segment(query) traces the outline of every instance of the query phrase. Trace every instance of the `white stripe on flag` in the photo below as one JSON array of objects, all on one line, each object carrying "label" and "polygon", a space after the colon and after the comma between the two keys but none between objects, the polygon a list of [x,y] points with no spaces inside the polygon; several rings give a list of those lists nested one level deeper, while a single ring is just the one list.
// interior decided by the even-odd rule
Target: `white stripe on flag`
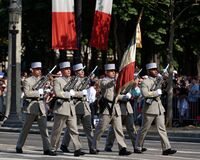
[{"label": "white stripe on flag", "polygon": [[74,12],[74,0],[52,0],[52,12]]},{"label": "white stripe on flag", "polygon": [[95,11],[98,11],[103,12],[109,14],[111,14],[112,10],[112,6],[113,0],[97,0],[96,2],[96,6]]},{"label": "white stripe on flag", "polygon": [[130,47],[129,45],[129,49],[128,47],[127,50],[126,50],[122,59],[122,62],[120,66],[119,71],[120,71],[126,66],[130,63],[133,62],[135,62],[136,53],[136,49],[135,36],[134,36],[131,43],[132,43]]}]

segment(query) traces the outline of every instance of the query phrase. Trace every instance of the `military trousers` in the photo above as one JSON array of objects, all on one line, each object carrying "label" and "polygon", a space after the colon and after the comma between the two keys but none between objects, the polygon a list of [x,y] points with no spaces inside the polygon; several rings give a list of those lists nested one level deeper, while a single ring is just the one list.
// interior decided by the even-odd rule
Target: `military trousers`
[{"label": "military trousers", "polygon": [[153,121],[154,120],[155,120],[155,124],[158,132],[161,139],[161,142],[162,150],[166,150],[170,148],[171,148],[171,146],[168,138],[166,129],[165,122],[164,114],[158,115],[147,114],[143,114],[143,118],[142,125],[138,132],[136,140],[136,148],[141,149],[142,149],[144,141],[145,138],[147,133],[150,128]]},{"label": "military trousers", "polygon": [[23,147],[28,134],[33,122],[34,122],[35,118],[37,121],[38,125],[42,139],[43,145],[43,149],[44,151],[49,150],[51,149],[51,145],[50,144],[48,131],[47,126],[47,120],[46,116],[41,116],[33,114],[30,114],[26,113],[25,116],[25,120],[20,134],[18,139],[16,147],[18,148],[22,148]]},{"label": "military trousers", "polygon": [[[89,149],[91,149],[93,138],[93,134],[91,120],[91,115],[89,114],[85,115],[77,115],[77,119],[81,120],[82,126],[83,124],[83,129],[86,135],[88,141],[88,145]],[[64,146],[68,147],[70,142],[70,138],[68,128],[66,128],[65,131],[64,136],[62,141],[62,145],[66,145]]]},{"label": "military trousers", "polygon": [[81,145],[79,137],[78,129],[77,124],[77,120],[75,115],[73,116],[69,116],[58,114],[54,114],[54,122],[52,130],[51,139],[51,143],[52,149],[56,151],[58,149],[59,145],[60,137],[61,137],[61,133],[62,131],[65,126],[64,127],[65,123],[68,128],[69,134],[69,135],[71,138],[74,145],[74,149],[77,150],[81,148]]},{"label": "military trousers", "polygon": [[[135,140],[137,133],[136,128],[134,122],[134,118],[133,113],[129,114],[120,116],[122,117],[122,123],[126,128],[127,132],[132,143],[133,148],[135,148]],[[115,135],[114,130],[112,126],[111,125],[108,131],[108,135],[107,135],[105,148],[112,148],[115,140]]]},{"label": "military trousers", "polygon": [[93,149],[98,149],[98,144],[102,135],[107,128],[108,128],[110,123],[111,123],[111,124],[113,128],[116,139],[119,145],[119,150],[124,147],[125,148],[127,148],[126,143],[125,145],[123,130],[122,125],[121,116],[111,115],[113,116],[107,115],[100,115],[99,123],[98,124],[96,128],[93,141],[92,146]]}]

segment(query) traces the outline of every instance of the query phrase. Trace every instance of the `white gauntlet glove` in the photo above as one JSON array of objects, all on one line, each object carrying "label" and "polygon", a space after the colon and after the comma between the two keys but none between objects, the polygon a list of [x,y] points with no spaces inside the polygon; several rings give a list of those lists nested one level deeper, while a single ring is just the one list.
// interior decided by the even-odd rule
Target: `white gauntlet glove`
[{"label": "white gauntlet glove", "polygon": [[72,88],[70,91],[70,95],[73,96],[75,96],[75,92]]},{"label": "white gauntlet glove", "polygon": [[45,91],[46,93],[50,93],[52,91],[50,89],[46,89]]},{"label": "white gauntlet glove", "polygon": [[44,90],[41,88],[39,89],[38,90],[39,94],[42,95],[44,94]]},{"label": "white gauntlet glove", "polygon": [[156,92],[158,96],[162,95],[162,90],[161,89],[157,89]]},{"label": "white gauntlet glove", "polygon": [[130,99],[132,97],[131,93],[127,92],[129,93],[126,93],[125,97],[128,99]]},{"label": "white gauntlet glove", "polygon": [[66,98],[70,99],[71,97],[71,96],[70,92],[66,91],[67,92],[64,92],[65,99]]},{"label": "white gauntlet glove", "polygon": [[85,97],[87,94],[87,90],[85,88],[83,91],[82,89],[82,93]]}]

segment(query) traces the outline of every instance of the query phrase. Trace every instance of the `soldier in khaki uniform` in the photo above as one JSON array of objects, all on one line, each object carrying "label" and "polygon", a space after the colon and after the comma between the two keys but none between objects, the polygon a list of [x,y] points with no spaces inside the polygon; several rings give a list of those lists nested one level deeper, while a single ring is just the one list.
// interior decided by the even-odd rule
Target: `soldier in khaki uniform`
[{"label": "soldier in khaki uniform", "polygon": [[100,81],[100,85],[102,97],[100,101],[100,119],[95,131],[93,142],[93,149],[96,150],[96,155],[98,152],[98,147],[97,149],[98,143],[99,141],[106,128],[108,127],[110,123],[113,127],[115,135],[116,138],[119,145],[119,155],[129,155],[132,153],[126,150],[127,147],[124,140],[124,136],[122,127],[121,114],[121,110],[119,104],[114,102],[115,92],[115,75],[116,77],[115,70],[115,64],[106,64],[105,67],[105,71],[106,77],[104,78]]},{"label": "soldier in khaki uniform", "polygon": [[145,99],[145,105],[142,111],[143,115],[143,118],[142,125],[139,131],[137,136],[136,147],[135,153],[142,153],[142,146],[144,142],[145,137],[151,125],[154,120],[159,134],[161,139],[161,143],[163,152],[162,155],[167,155],[176,153],[176,150],[172,150],[169,141],[166,130],[164,114],[165,110],[161,102],[160,97],[162,93],[162,89],[154,89],[158,87],[154,87],[152,86],[156,86],[158,77],[157,64],[155,63],[150,63],[146,65],[146,67],[148,74],[148,78],[143,81],[141,85],[141,92]]},{"label": "soldier in khaki uniform", "polygon": [[23,86],[24,90],[25,98],[27,103],[28,104],[23,106],[23,111],[25,114],[25,121],[22,129],[17,142],[16,148],[16,152],[19,153],[23,153],[22,147],[23,147],[29,131],[35,119],[37,120],[40,131],[41,137],[42,137],[44,154],[47,155],[55,155],[55,153],[51,151],[51,146],[49,140],[49,136],[47,128],[47,124],[46,111],[45,105],[43,97],[44,97],[44,91],[42,87],[38,90],[33,90],[33,86],[40,80],[41,76],[41,69],[42,65],[41,62],[34,62],[31,64],[32,76],[24,80]]},{"label": "soldier in khaki uniform", "polygon": [[[135,149],[135,140],[137,133],[136,128],[134,122],[133,109],[130,103],[131,94],[128,92],[129,93],[119,95],[118,101],[119,101],[121,112],[122,124],[125,125],[126,129],[133,146],[134,151]],[[111,147],[112,148],[114,143],[115,137],[114,131],[112,126],[110,126],[106,140],[105,151],[109,152],[113,152],[112,151]],[[146,148],[142,148],[142,150],[143,152],[147,150]]]},{"label": "soldier in khaki uniform", "polygon": [[[87,91],[86,89],[80,90],[81,86],[81,83],[83,83],[84,74],[83,67],[82,63],[78,63],[80,64],[75,64],[73,67],[73,71],[74,71],[76,76],[78,77],[78,81],[71,92],[74,92],[73,100],[74,100],[77,119],[81,121],[85,133],[88,141],[89,152],[92,153],[93,153],[93,151],[91,147],[92,145],[93,135],[91,119],[91,112],[88,101],[87,100]],[[61,147],[59,148],[64,152],[68,152],[68,148],[70,140],[68,129],[66,129],[65,132]]]},{"label": "soldier in khaki uniform", "polygon": [[76,116],[75,107],[73,103],[71,97],[75,95],[74,94],[73,92],[65,91],[62,89],[64,88],[66,84],[68,84],[71,79],[70,75],[71,75],[70,63],[68,62],[62,62],[59,64],[60,70],[61,68],[62,77],[59,77],[54,80],[54,89],[56,100],[54,108],[54,124],[52,129],[51,140],[52,149],[56,152],[57,149],[59,144],[61,133],[63,129],[65,124],[68,128],[69,132],[69,136],[70,136],[73,142],[75,150],[74,152],[74,156],[78,156],[86,154],[85,153],[81,151],[81,146],[77,125],[77,120]]}]

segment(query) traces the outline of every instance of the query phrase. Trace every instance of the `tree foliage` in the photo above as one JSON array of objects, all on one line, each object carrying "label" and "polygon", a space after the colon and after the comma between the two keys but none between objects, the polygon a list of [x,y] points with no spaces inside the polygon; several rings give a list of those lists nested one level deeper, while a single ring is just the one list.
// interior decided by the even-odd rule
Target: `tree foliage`
[{"label": "tree foliage", "polygon": [[[169,38],[170,17],[172,16],[176,17],[180,13],[186,8],[188,8],[180,16],[176,23],[174,42],[174,48],[173,53],[174,57],[174,66],[179,70],[181,74],[186,74],[197,75],[197,70],[195,64],[200,54],[199,52],[200,48],[198,37],[200,30],[199,26],[200,20],[200,6],[191,6],[195,1],[191,0],[181,1],[175,1],[175,8],[174,15],[170,15],[169,9],[170,5],[170,0],[114,0],[113,3],[112,17],[111,30],[109,40],[109,52],[116,53],[118,62],[120,62],[124,52],[130,41],[134,33],[138,16],[142,8],[145,8],[141,22],[141,26],[143,46],[143,49],[137,49],[137,56],[136,56],[138,67],[143,67],[148,61],[157,60],[160,64],[164,66],[166,65],[167,49]],[[51,1],[35,0],[22,1],[23,10],[22,11],[22,38],[23,54],[22,61],[27,63],[25,66],[32,61],[36,59],[41,59],[48,67],[48,64],[54,63],[55,54],[51,49]],[[95,6],[95,1],[91,0],[82,0],[82,37],[82,45],[88,45],[90,39],[93,21]],[[0,3],[0,52],[6,52],[5,49],[8,44],[7,39],[8,35],[8,11],[9,1],[5,0],[1,0]],[[1,51],[3,47],[5,51]],[[190,64],[195,61],[195,63]]]}]

